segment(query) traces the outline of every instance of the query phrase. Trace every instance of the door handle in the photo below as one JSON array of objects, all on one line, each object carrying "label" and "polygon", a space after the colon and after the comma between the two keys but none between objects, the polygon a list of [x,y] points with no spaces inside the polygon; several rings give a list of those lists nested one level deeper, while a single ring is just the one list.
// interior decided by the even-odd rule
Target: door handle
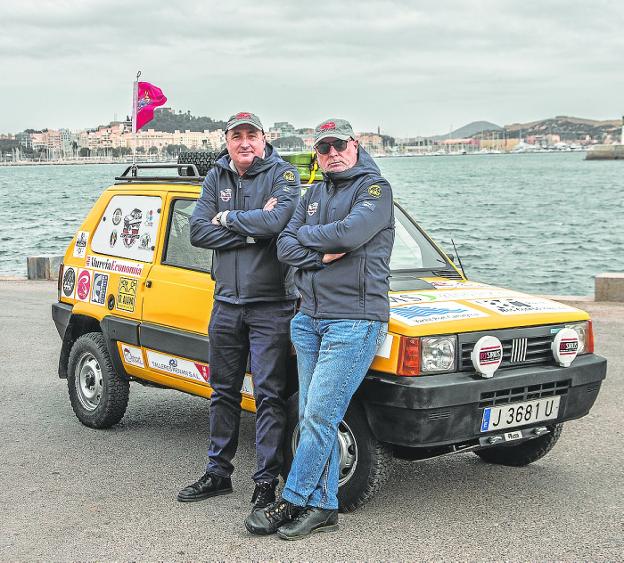
[{"label": "door handle", "polygon": [[146,288],[151,288],[152,286],[152,281],[150,280],[146,280],[145,285]]}]

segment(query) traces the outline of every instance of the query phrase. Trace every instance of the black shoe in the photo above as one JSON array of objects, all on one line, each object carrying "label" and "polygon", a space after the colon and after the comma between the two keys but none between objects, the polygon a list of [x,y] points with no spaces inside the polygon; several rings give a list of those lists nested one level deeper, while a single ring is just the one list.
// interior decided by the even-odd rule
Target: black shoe
[{"label": "black shoe", "polygon": [[280,527],[277,531],[277,535],[281,538],[287,540],[298,540],[306,537],[313,533],[334,531],[338,529],[338,510],[323,509],[315,507],[306,507],[296,518]]},{"label": "black shoe", "polygon": [[275,494],[276,487],[278,483],[277,478],[272,481],[257,482],[251,500],[254,505],[252,510],[264,509],[270,504],[275,502],[276,499]]},{"label": "black shoe", "polygon": [[203,500],[214,496],[227,494],[233,491],[230,477],[223,477],[207,472],[197,481],[181,490],[177,496],[177,500],[181,502],[191,502]]},{"label": "black shoe", "polygon": [[267,535],[275,533],[279,527],[295,518],[303,508],[284,500],[280,500],[275,502],[263,509],[253,511],[245,520],[245,527],[251,533],[257,535]]}]

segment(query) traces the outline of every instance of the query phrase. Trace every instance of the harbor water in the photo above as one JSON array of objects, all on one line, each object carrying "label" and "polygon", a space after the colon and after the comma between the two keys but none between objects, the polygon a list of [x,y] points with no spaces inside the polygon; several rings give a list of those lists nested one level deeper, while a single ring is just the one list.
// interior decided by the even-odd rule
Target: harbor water
[{"label": "harbor water", "polygon": [[[593,293],[593,277],[597,272],[624,272],[624,163],[616,161],[586,162],[582,153],[549,153],[545,154],[505,154],[439,157],[396,157],[377,159],[380,168],[392,185],[395,198],[448,253],[455,253],[450,242],[453,238],[468,276],[472,279],[539,294],[588,295]],[[93,203],[126,165],[100,165],[0,167],[0,276],[26,276],[26,256],[62,253]]]}]

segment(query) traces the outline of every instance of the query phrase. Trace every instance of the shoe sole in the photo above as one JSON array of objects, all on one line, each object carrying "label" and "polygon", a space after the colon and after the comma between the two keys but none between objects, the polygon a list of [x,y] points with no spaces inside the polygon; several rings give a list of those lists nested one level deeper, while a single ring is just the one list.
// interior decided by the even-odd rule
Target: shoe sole
[{"label": "shoe sole", "polygon": [[226,489],[208,493],[200,496],[192,497],[188,497],[188,498],[177,496],[177,500],[180,502],[196,502],[204,500],[212,497],[229,494],[233,492],[232,488]]},{"label": "shoe sole", "polygon": [[289,541],[294,541],[306,538],[315,533],[324,532],[332,532],[338,530],[339,526],[337,523],[332,525],[325,525],[320,527],[313,530],[308,534],[299,536],[290,536],[283,534],[278,530],[277,534],[281,539]]}]

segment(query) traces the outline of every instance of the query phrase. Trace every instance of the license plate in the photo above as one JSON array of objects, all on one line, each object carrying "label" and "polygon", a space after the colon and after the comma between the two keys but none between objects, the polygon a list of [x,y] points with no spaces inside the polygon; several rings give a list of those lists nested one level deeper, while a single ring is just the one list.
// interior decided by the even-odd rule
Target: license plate
[{"label": "license plate", "polygon": [[484,409],[481,427],[481,432],[486,432],[520,426],[557,418],[559,409],[560,396],[553,397],[519,403],[508,404],[500,407],[488,407]]}]

